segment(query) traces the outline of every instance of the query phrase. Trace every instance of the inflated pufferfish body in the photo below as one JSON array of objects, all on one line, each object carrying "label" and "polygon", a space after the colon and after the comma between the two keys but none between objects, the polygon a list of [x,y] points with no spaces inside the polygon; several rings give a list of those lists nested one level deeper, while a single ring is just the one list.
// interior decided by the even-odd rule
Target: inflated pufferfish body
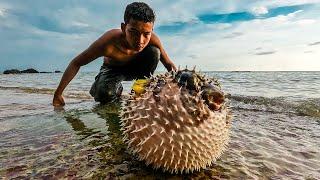
[{"label": "inflated pufferfish body", "polygon": [[229,138],[230,123],[231,117],[229,111],[225,105],[224,96],[217,82],[211,79],[208,79],[196,72],[185,69],[177,72],[162,74],[150,78],[148,83],[145,88],[145,92],[137,94],[132,92],[129,98],[124,101],[122,106],[121,119],[123,134],[130,150],[137,155],[139,160],[145,160],[146,164],[150,164],[155,168],[162,168],[167,171],[174,172],[190,172],[208,166],[219,157],[225,148]]}]

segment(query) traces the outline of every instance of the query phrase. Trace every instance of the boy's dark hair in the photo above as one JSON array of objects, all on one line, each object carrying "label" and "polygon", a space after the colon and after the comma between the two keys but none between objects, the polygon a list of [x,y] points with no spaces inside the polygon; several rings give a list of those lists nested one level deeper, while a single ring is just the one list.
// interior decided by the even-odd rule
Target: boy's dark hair
[{"label": "boy's dark hair", "polygon": [[134,2],[126,6],[124,17],[124,22],[128,24],[131,18],[135,20],[154,23],[155,19],[155,15],[154,12],[150,6],[143,2]]}]

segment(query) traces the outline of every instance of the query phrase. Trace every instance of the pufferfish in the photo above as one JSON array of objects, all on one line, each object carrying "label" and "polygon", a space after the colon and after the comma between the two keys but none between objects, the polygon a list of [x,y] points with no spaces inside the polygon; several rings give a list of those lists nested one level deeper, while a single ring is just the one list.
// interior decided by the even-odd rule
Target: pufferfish
[{"label": "pufferfish", "polygon": [[148,79],[137,81],[133,89],[128,98],[123,100],[120,113],[121,123],[124,139],[131,153],[137,156],[138,160],[145,161],[146,165],[151,165],[156,169],[160,168],[171,173],[187,173],[199,170],[211,165],[222,153],[225,150],[228,143],[232,116],[228,107],[225,97],[217,80],[208,78],[206,76],[192,70],[185,69],[174,72],[168,72],[163,74],[159,74]]}]

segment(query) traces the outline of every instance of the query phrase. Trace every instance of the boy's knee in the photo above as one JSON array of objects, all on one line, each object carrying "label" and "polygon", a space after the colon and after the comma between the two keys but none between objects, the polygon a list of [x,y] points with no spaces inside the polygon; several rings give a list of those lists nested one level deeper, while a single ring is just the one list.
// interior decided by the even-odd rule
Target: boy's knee
[{"label": "boy's knee", "polygon": [[[101,79],[97,81],[93,91],[94,93],[90,94],[94,97],[95,101],[102,102],[102,103],[111,102],[119,98],[121,95],[123,89],[121,83],[108,83],[105,81]],[[91,93],[91,91],[89,92]]]},{"label": "boy's knee", "polygon": [[94,97],[95,101],[102,102],[102,103],[111,102],[118,99],[121,95],[123,89],[122,86],[117,86],[113,87],[103,86],[105,87],[99,86],[101,87],[97,87],[95,96]]}]

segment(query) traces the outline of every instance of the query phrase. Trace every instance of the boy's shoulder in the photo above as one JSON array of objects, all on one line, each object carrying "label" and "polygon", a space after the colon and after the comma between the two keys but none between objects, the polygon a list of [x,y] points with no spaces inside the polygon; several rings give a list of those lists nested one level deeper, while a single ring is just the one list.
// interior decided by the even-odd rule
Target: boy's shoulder
[{"label": "boy's shoulder", "polygon": [[96,40],[92,45],[100,50],[102,47],[103,51],[109,50],[114,48],[115,44],[118,44],[120,39],[122,35],[122,31],[119,29],[112,29],[108,31],[107,31]]},{"label": "boy's shoulder", "polygon": [[105,32],[99,39],[106,41],[108,40],[108,41],[112,40],[110,41],[117,39],[121,37],[123,33],[122,33],[121,29],[112,29],[110,30]]},{"label": "boy's shoulder", "polygon": [[108,34],[118,35],[122,34],[122,30],[120,29],[111,29],[105,33]]}]

